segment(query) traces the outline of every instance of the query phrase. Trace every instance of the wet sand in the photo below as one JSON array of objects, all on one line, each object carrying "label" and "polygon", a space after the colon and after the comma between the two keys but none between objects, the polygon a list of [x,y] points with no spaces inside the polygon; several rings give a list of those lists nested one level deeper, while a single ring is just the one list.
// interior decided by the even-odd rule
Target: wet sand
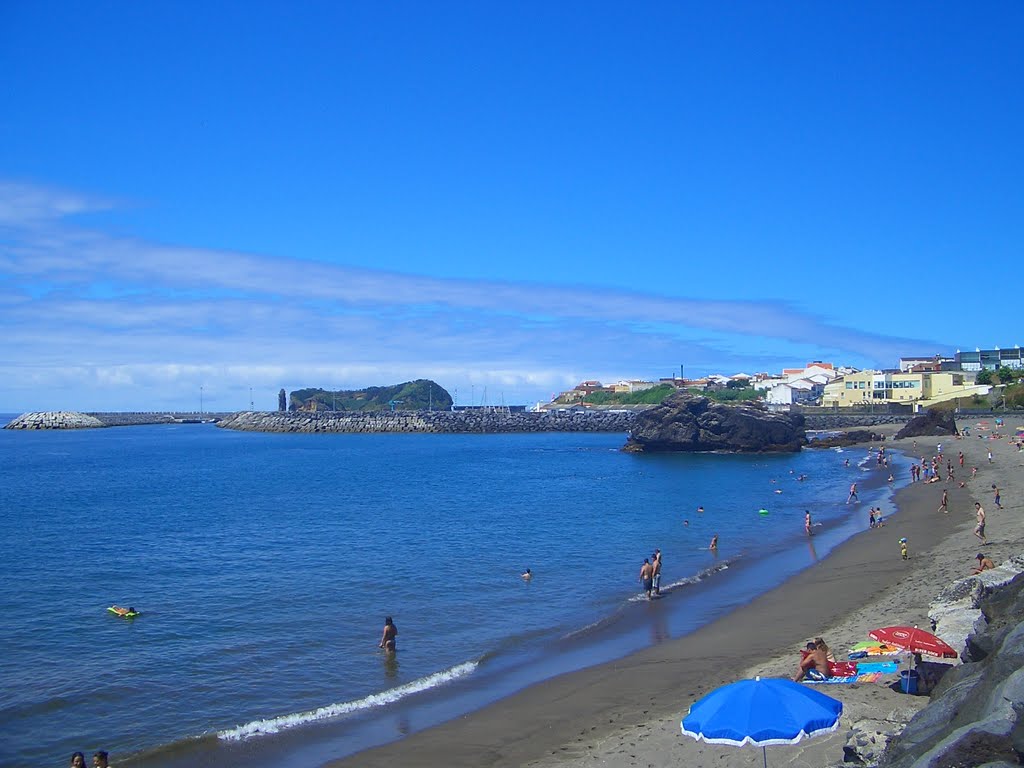
[{"label": "wet sand", "polygon": [[[761,749],[709,745],[681,736],[678,724],[692,702],[720,685],[751,676],[791,676],[799,658],[798,650],[811,638],[823,635],[841,661],[851,645],[866,639],[869,629],[898,623],[928,627],[927,608],[943,585],[968,575],[980,550],[998,563],[1020,552],[1024,534],[1024,456],[1009,444],[1015,427],[1024,423],[1022,417],[1007,417],[1003,440],[987,439],[990,432],[977,430],[977,419],[960,420],[957,425],[970,428],[971,436],[961,439],[918,438],[886,444],[915,456],[931,456],[938,441],[956,465],[958,450],[965,454],[965,470],[957,470],[957,483],[913,484],[896,494],[897,512],[882,529],[867,530],[867,505],[850,505],[850,514],[862,516],[866,530],[838,547],[831,555],[744,607],[687,636],[660,644],[620,660],[554,678],[464,717],[330,764],[336,768],[390,766],[581,768],[585,766],[761,766]],[[928,702],[926,697],[908,696],[890,688],[899,676],[893,674],[876,683],[822,686],[818,689],[845,702],[844,720],[837,732],[792,746],[768,748],[773,766],[841,765],[850,722],[876,720],[880,729],[905,719]],[[988,546],[982,547],[973,535],[975,499],[983,504],[988,516]],[[1001,487],[1003,511],[992,504],[991,483]],[[906,536],[910,543],[910,560],[901,560],[899,538]],[[949,514],[937,512],[943,488],[949,491]],[[978,476],[959,489],[971,466],[978,466]],[[991,448],[995,462],[989,465],[985,454]]]}]

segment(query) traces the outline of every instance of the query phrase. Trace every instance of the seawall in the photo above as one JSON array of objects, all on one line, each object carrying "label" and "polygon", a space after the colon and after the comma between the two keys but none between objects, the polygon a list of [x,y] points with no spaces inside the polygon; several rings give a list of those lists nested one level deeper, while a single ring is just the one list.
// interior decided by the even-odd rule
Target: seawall
[{"label": "seawall", "polygon": [[[245,431],[314,433],[319,432],[373,433],[388,432],[437,433],[577,432],[629,432],[637,410],[596,409],[592,410],[556,410],[537,412],[515,412],[476,410],[455,411],[307,412],[90,412],[57,411],[24,413],[12,421],[4,428],[34,430],[74,429],[173,423],[217,422],[218,426]],[[812,430],[839,430],[908,421],[909,416],[885,414],[805,415],[806,428]]]},{"label": "seawall", "polygon": [[368,413],[328,412],[240,412],[219,421],[218,427],[247,431],[305,433],[502,433],[525,432],[629,432],[635,414],[629,412],[603,411],[494,412],[480,411],[391,411]]},{"label": "seawall", "polygon": [[59,430],[159,424],[194,423],[217,421],[232,414],[223,413],[153,412],[100,412],[50,411],[23,413],[4,426],[5,429],[20,430]]}]

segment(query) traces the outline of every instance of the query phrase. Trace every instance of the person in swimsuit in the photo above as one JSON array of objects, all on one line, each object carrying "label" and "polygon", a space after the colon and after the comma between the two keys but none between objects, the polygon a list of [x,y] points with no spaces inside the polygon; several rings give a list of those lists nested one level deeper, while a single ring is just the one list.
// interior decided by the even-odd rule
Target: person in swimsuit
[{"label": "person in swimsuit", "polygon": [[976,558],[979,564],[971,570],[973,574],[977,574],[983,571],[995,568],[995,564],[992,560],[981,553],[977,553]]},{"label": "person in swimsuit", "polygon": [[660,586],[662,566],[662,561],[660,549],[656,549],[652,556],[653,580],[653,589],[655,595],[660,595]]},{"label": "person in swimsuit", "polygon": [[852,483],[850,487],[848,498],[846,503],[848,504],[852,501],[859,501],[859,497],[857,491],[857,483]]},{"label": "person in swimsuit", "polygon": [[712,551],[717,551],[718,543],[718,535],[719,534],[715,533],[710,543],[709,548]]},{"label": "person in swimsuit", "polygon": [[829,672],[827,655],[826,651],[821,649],[813,642],[809,642],[802,653],[802,657],[796,673],[792,679],[795,682],[800,682],[807,674],[811,670],[815,670],[815,677],[818,679],[824,679],[830,677]]},{"label": "person in swimsuit", "polygon": [[974,534],[983,544],[987,544],[987,540],[985,536],[986,514],[980,503],[976,502],[975,504],[976,510],[976,516],[977,522]]},{"label": "person in swimsuit", "polygon": [[650,562],[649,559],[645,558],[641,567],[639,574],[639,579],[642,584],[643,589],[646,594],[648,600],[652,599],[653,581],[653,567]]},{"label": "person in swimsuit", "polygon": [[808,536],[812,535],[812,523],[811,514],[808,509],[805,513],[805,531]]},{"label": "person in swimsuit", "polygon": [[389,653],[395,653],[397,650],[396,639],[398,634],[396,625],[394,624],[391,616],[387,616],[385,620],[385,624],[379,646]]}]

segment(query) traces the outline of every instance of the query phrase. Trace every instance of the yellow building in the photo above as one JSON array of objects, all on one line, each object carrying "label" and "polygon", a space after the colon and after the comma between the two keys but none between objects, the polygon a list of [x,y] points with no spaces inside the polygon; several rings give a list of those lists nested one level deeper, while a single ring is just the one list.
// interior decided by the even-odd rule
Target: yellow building
[{"label": "yellow building", "polygon": [[958,372],[920,372],[916,373],[893,371],[886,372],[867,370],[842,377],[826,385],[821,405],[833,407],[848,407],[874,404],[903,403],[918,408],[954,398],[988,394],[989,387],[965,382],[965,374]]}]

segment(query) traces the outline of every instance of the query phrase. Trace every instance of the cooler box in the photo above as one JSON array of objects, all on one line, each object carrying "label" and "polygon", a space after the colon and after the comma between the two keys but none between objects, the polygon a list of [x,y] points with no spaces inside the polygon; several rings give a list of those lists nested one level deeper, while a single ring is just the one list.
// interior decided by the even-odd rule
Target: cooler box
[{"label": "cooler box", "polygon": [[900,684],[902,692],[910,694],[917,694],[918,690],[918,674],[916,670],[905,670],[900,672],[901,678]]}]

